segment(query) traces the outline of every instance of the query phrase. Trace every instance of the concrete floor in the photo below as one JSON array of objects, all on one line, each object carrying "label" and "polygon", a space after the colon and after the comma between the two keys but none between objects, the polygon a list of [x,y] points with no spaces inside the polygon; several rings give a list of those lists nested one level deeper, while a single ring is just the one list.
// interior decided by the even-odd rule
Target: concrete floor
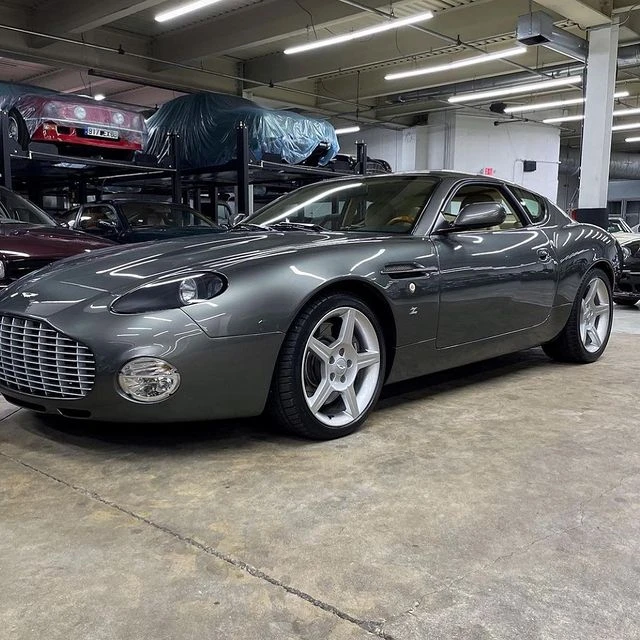
[{"label": "concrete floor", "polygon": [[111,427],[66,421],[50,422],[4,404],[0,408],[0,635],[4,639],[90,640],[283,639],[351,640],[378,637],[393,639],[627,639],[640,637],[640,423],[637,412],[640,371],[640,309],[617,309],[614,335],[605,357],[592,366],[569,366],[551,363],[538,349],[391,388],[363,431],[341,441],[310,443],[276,435],[258,420],[211,426]]}]

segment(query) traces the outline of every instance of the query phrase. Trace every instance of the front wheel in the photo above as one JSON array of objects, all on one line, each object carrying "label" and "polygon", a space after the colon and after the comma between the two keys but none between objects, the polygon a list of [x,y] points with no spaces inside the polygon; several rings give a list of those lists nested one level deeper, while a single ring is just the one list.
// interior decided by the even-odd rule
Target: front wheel
[{"label": "front wheel", "polygon": [[20,112],[16,109],[10,109],[8,116],[8,131],[9,137],[19,144],[24,149],[28,148],[30,137],[26,124]]},{"label": "front wheel", "polygon": [[285,340],[278,362],[271,391],[270,408],[277,421],[288,430],[296,434],[315,439],[332,439],[352,433],[366,420],[380,394],[385,372],[385,347],[381,327],[375,315],[363,301],[348,294],[332,294],[311,302],[295,320]]},{"label": "front wheel", "polygon": [[610,336],[613,317],[613,302],[611,282],[606,274],[600,268],[594,268],[586,276],[577,293],[568,321],[561,333],[552,341],[542,346],[545,353],[554,359],[565,362],[588,363],[593,362],[599,358],[605,350]]}]

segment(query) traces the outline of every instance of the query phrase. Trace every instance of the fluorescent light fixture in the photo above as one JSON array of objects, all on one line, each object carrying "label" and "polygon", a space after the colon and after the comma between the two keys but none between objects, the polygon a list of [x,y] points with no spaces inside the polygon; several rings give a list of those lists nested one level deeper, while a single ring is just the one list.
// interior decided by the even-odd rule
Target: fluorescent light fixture
[{"label": "fluorescent light fixture", "polygon": [[629,143],[640,142],[640,137],[630,137],[625,139],[625,142]]},{"label": "fluorescent light fixture", "polygon": [[550,80],[502,88],[497,88],[492,90],[462,94],[451,97],[447,100],[451,103],[458,103],[476,101],[512,95],[540,92],[547,90],[572,84],[581,84],[582,78],[578,76],[569,76],[571,77],[558,78]]},{"label": "fluorescent light fixture", "polygon": [[579,121],[584,120],[585,116],[583,115],[574,115],[570,116],[566,116],[544,119],[542,122],[546,124],[552,124],[566,122]]},{"label": "fluorescent light fixture", "polygon": [[585,98],[576,98],[574,99],[570,99],[541,103],[525,105],[519,105],[505,108],[505,113],[519,113],[552,109],[567,106],[581,104],[585,102]]},{"label": "fluorescent light fixture", "polygon": [[103,94],[95,94],[93,98],[96,101],[101,101],[105,100],[106,96]]},{"label": "fluorescent light fixture", "polygon": [[635,122],[637,123],[633,123],[621,125],[616,125],[612,127],[612,131],[622,131],[627,130],[640,129],[640,122]]},{"label": "fluorescent light fixture", "polygon": [[195,1],[184,4],[171,10],[160,13],[155,16],[155,21],[160,22],[166,22],[186,14],[200,10],[221,1],[222,0],[195,0]]},{"label": "fluorescent light fixture", "polygon": [[[576,121],[584,120],[585,116],[583,115],[574,115],[572,116],[566,116],[544,119],[546,120],[541,121],[546,124],[551,124],[556,123]],[[625,116],[636,115],[640,114],[640,108],[629,108],[627,109],[621,109],[613,111],[613,116],[616,117]]]},{"label": "fluorescent light fixture", "polygon": [[320,48],[344,43],[353,40],[392,30],[431,19],[435,15],[430,11],[426,11],[409,17],[398,19],[391,19],[381,24],[371,27],[351,32],[347,34],[319,40],[285,49],[284,53],[288,55],[298,53],[304,52]]},{"label": "fluorescent light fixture", "polygon": [[[584,97],[579,98],[575,98],[542,103],[537,103],[525,105],[517,105],[505,108],[505,113],[519,113],[552,109],[567,106],[582,104],[586,101]],[[624,98],[630,95],[629,91],[621,91],[614,94],[614,98]]]},{"label": "fluorescent light fixture", "polygon": [[351,133],[356,133],[360,131],[360,127],[358,126],[351,126],[349,127],[339,128],[335,130],[336,135],[339,135]]},{"label": "fluorescent light fixture", "polygon": [[480,64],[491,61],[523,54],[528,50],[523,46],[518,46],[512,48],[500,51],[462,59],[457,61],[440,65],[420,68],[406,71],[388,74],[385,76],[385,80],[394,80],[436,73]]},{"label": "fluorescent light fixture", "polygon": [[621,117],[640,114],[640,108],[629,108],[625,109],[613,110],[613,116],[616,117]]}]

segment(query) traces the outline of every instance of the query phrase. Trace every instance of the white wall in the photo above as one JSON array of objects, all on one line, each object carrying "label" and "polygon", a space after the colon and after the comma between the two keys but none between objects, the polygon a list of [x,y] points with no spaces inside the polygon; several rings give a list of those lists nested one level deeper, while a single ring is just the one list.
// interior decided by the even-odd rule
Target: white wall
[{"label": "white wall", "polygon": [[[395,171],[430,170],[449,169],[477,174],[488,168],[493,168],[495,176],[514,182],[544,195],[555,202],[558,195],[558,177],[560,137],[559,129],[533,123],[517,123],[494,126],[492,118],[460,115],[453,111],[430,114],[429,124],[398,131],[380,128],[367,129],[361,132],[339,137],[342,152],[356,154],[355,140],[364,140],[367,144],[369,156],[387,160]],[[523,168],[524,159],[537,161],[537,171],[524,173]]]},{"label": "white wall", "polygon": [[[558,167],[560,140],[559,129],[544,125],[525,123],[504,124],[496,127],[493,123],[494,119],[461,115],[456,118],[453,169],[473,173],[479,173],[486,168],[494,168],[494,176],[514,182],[544,195],[555,202],[558,191]],[[524,159],[537,161],[537,171],[525,173],[522,168]]]},{"label": "white wall", "polygon": [[408,171],[416,169],[416,151],[417,137],[415,128],[396,130],[381,128],[372,128],[358,133],[339,136],[340,152],[356,155],[356,141],[364,141],[367,145],[367,155],[372,158],[380,158],[388,161],[394,171]]}]

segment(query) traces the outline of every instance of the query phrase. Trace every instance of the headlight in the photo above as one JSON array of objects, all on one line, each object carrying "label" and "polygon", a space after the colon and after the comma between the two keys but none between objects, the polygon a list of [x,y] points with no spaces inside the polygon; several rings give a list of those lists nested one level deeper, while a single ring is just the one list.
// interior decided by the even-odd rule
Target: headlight
[{"label": "headlight", "polygon": [[57,105],[53,103],[47,103],[44,108],[44,112],[46,116],[52,117],[56,117],[58,114],[59,110]]},{"label": "headlight", "polygon": [[622,253],[624,260],[626,260],[632,256],[632,251],[628,247],[624,246],[622,248]]},{"label": "headlight", "polygon": [[125,116],[121,113],[117,112],[112,115],[112,121],[115,125],[120,126],[124,125],[125,120]]},{"label": "headlight", "polygon": [[221,275],[205,272],[198,272],[184,275],[167,277],[142,286],[116,299],[111,306],[113,313],[130,314],[177,308],[190,305],[210,299],[222,293],[227,286],[227,282]]},{"label": "headlight", "polygon": [[134,400],[147,403],[158,402],[166,399],[176,391],[180,384],[180,375],[175,367],[166,361],[157,358],[147,357],[140,357],[130,361],[123,366],[118,375],[118,384],[125,396]]},{"label": "headlight", "polygon": [[6,275],[6,271],[4,262],[1,259],[0,261],[0,280],[2,280],[4,279]]},{"label": "headlight", "polygon": [[81,106],[76,106],[74,109],[74,116],[80,120],[84,120],[85,119],[87,114],[85,108]]}]

